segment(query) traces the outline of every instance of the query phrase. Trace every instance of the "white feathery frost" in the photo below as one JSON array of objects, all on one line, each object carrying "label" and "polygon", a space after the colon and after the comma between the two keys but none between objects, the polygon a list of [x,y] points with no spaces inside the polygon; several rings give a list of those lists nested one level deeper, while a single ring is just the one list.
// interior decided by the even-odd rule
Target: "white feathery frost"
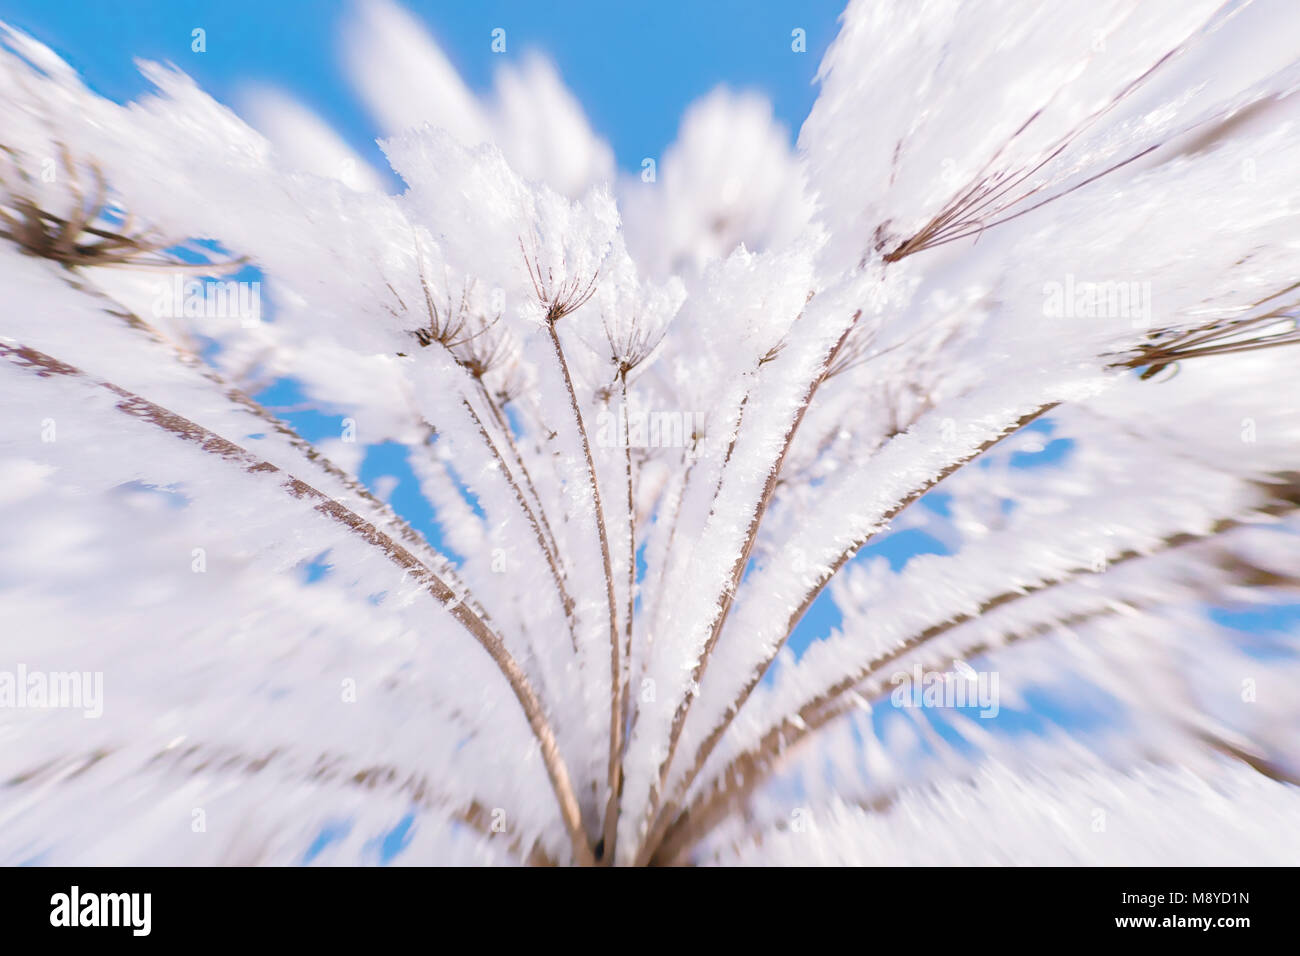
[{"label": "white feathery frost", "polygon": [[[1294,863],[1300,850],[1300,654],[1293,610],[1300,605],[1300,414],[1294,369],[1300,341],[1300,7],[1290,0],[1102,0],[1091,4],[851,0],[819,72],[820,93],[793,146],[762,96],[717,89],[690,107],[654,178],[623,172],[551,62],[535,53],[510,61],[480,98],[413,17],[386,0],[372,0],[350,15],[343,66],[382,135],[383,172],[283,90],[249,86],[234,111],[173,67],[141,63],[153,91],[125,105],[98,96],[42,42],[5,26],[0,39],[0,382],[0,861],[11,863],[901,864]],[[306,408],[327,423],[310,442],[282,420]]]}]

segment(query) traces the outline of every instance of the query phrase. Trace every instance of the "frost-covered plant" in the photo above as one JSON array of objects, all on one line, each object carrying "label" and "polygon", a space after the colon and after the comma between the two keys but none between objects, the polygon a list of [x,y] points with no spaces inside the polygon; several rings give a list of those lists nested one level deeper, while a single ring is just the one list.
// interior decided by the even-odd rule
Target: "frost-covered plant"
[{"label": "frost-covered plant", "polygon": [[[474,98],[400,10],[362,6],[350,49],[358,84],[391,134],[382,147],[403,185],[395,196],[311,115],[270,91],[254,101],[269,141],[172,69],[143,65],[157,92],[124,107],[96,96],[47,47],[9,30],[0,71],[0,270],[7,293],[0,334],[5,419],[0,467],[0,857],[11,862],[473,861],[506,863],[1295,861],[1300,668],[1292,635],[1229,630],[1223,608],[1283,605],[1296,582],[1300,447],[1293,350],[1300,293],[1300,13],[1293,2],[852,2],[820,72],[821,93],[792,154],[761,101],[720,91],[693,108],[653,182],[624,181],[550,66],[538,58],[502,70],[495,100]],[[398,449],[432,531],[417,533],[357,476],[374,448]],[[338,437],[309,444],[250,396],[282,380],[344,419]],[[902,534],[929,535],[931,553],[900,560]],[[249,264],[226,285],[195,281]]]}]

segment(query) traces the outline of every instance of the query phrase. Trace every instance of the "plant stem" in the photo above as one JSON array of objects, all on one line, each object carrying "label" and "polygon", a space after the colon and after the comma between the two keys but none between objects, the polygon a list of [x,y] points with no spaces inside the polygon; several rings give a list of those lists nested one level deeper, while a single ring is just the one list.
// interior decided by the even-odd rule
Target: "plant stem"
[{"label": "plant stem", "polygon": [[[604,831],[608,832],[616,823],[617,795],[621,787],[621,766],[618,756],[622,734],[619,689],[621,678],[620,640],[611,555],[595,469],[587,433],[572,380],[554,320],[547,320],[546,326],[567,394],[576,427],[581,441],[602,561],[609,614],[610,660],[610,711],[608,785],[610,792],[605,813]],[[607,851],[604,858],[610,859]]]}]

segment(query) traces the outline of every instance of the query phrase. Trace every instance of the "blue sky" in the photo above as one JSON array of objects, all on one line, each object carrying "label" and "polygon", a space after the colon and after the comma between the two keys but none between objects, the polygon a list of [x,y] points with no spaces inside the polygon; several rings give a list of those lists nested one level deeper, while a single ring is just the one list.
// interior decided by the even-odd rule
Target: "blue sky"
[{"label": "blue sky", "polygon": [[[427,24],[467,83],[477,91],[487,90],[501,57],[516,59],[532,48],[546,52],[583,105],[595,130],[611,142],[621,169],[639,170],[642,157],[659,155],[674,138],[686,105],[720,84],[764,92],[793,139],[816,97],[813,79],[822,56],[835,33],[843,0],[721,0],[636,4],[594,0],[525,3],[520,0],[420,0],[405,5]],[[248,82],[271,83],[288,91],[315,110],[369,158],[383,165],[373,141],[376,134],[340,67],[341,34],[349,17],[352,3],[303,0],[125,0],[115,3],[53,3],[48,0],[0,0],[0,17],[36,36],[70,61],[97,92],[121,102],[147,89],[132,62],[135,57],[175,63],[218,99],[233,105]],[[495,54],[490,49],[492,29],[507,30],[507,53]],[[207,52],[191,52],[191,31],[198,26],[206,30]],[[791,30],[805,30],[807,53],[791,52]]]}]

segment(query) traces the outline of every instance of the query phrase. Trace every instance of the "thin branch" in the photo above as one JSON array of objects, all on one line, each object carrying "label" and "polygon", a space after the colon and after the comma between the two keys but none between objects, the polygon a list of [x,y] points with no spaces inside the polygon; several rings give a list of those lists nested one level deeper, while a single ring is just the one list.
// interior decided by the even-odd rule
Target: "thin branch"
[{"label": "thin branch", "polygon": [[[1061,155],[1084,132],[1140,88],[1165,65],[1186,48],[1228,5],[1224,4],[1105,103],[1060,137],[1036,164],[1018,171],[999,172],[973,183],[921,229],[882,257],[887,262],[894,262],[921,251],[982,233],[986,229],[1009,221],[1071,193],[1131,163],[1164,145],[1163,141],[1147,148],[1065,189],[1013,214],[997,218],[1003,213],[1051,185],[1047,182],[1032,186],[1014,198],[1000,202],[1007,193],[1021,184]],[[979,177],[1042,115],[1046,107],[1037,110],[1001,145],[980,170]],[[991,205],[993,210],[981,216],[975,215]]]},{"label": "thin branch", "polygon": [[1208,747],[1245,764],[1262,775],[1274,781],[1300,787],[1300,777],[1282,766],[1247,748],[1236,744],[1217,734],[1207,730],[1197,730],[1196,735],[1199,740]]},{"label": "thin branch", "polygon": [[[674,713],[666,754],[660,765],[650,797],[647,818],[653,821],[659,809],[659,804],[695,693],[704,676],[709,661],[720,637],[759,533],[760,527],[780,476],[784,462],[806,413],[827,373],[862,315],[858,309],[848,322],[844,330],[819,365],[816,373],[806,386],[804,394],[783,439],[782,444],[772,465],[748,526],[745,539],[733,565],[728,584],[718,600],[719,610],[692,673],[690,687]],[[642,851],[643,855],[650,845],[648,840]]]},{"label": "thin branch", "polygon": [[466,398],[462,398],[462,404],[474,423],[481,439],[490,452],[497,467],[514,494],[515,499],[531,528],[548,566],[563,609],[573,652],[578,654],[578,645],[573,614],[574,602],[568,591],[555,555],[550,549],[540,524],[522,490],[472,404]]},{"label": "thin branch", "polygon": [[[620,720],[621,712],[618,690],[621,678],[620,640],[611,555],[593,457],[575,389],[554,320],[547,320],[545,324],[569,400],[570,408],[581,442],[602,562],[609,614],[611,690],[610,695],[610,735],[608,769],[608,785],[613,794],[621,788],[620,764],[616,757],[620,747],[621,731]],[[548,314],[558,308],[552,305]]]},{"label": "thin branch", "polygon": [[[242,258],[227,262],[185,263],[166,258],[157,258],[154,254],[177,243],[149,236],[145,231],[129,233],[133,218],[128,214],[121,230],[110,230],[96,224],[107,207],[108,185],[97,164],[89,164],[95,183],[95,193],[88,204],[82,188],[76,164],[66,146],[60,143],[58,147],[73,202],[66,216],[60,216],[40,207],[35,199],[32,180],[15,150],[0,143],[0,154],[9,160],[18,174],[19,184],[12,183],[1,174],[0,181],[5,193],[0,199],[0,218],[8,228],[0,232],[0,237],[14,242],[25,254],[54,261],[70,270],[85,266],[105,267],[125,265],[140,268],[215,273],[237,269],[247,261]],[[3,208],[7,204],[16,216]]]},{"label": "thin branch", "polygon": [[[503,437],[522,478],[525,487],[532,500],[535,513],[549,544],[551,552],[562,573],[565,568],[565,563],[547,516],[544,504],[536,488],[509,423],[503,411],[486,386],[482,376],[475,376],[482,398],[492,415],[499,432]],[[574,606],[570,603],[565,607],[566,614],[572,614]]]},{"label": "thin branch", "polygon": [[[1296,325],[1295,311],[1300,307],[1300,300],[1292,300],[1257,316],[1234,319],[1218,318],[1178,333],[1172,339],[1156,340],[1133,351],[1112,364],[1113,368],[1136,368],[1147,366],[1141,378],[1150,378],[1170,365],[1186,359],[1247,352],[1300,343],[1300,329]],[[1283,331],[1242,338],[1244,334],[1262,327],[1264,332],[1288,321],[1291,327]],[[1251,309],[1296,289],[1294,284],[1251,305]]]},{"label": "thin branch", "polygon": [[[105,311],[121,320],[129,327],[143,334],[156,344],[169,349],[176,360],[222,390],[227,399],[264,422],[302,457],[303,463],[316,469],[341,485],[358,499],[360,507],[365,508],[371,521],[403,540],[423,562],[449,581],[459,593],[467,593],[467,589],[446,557],[437,551],[387,504],[372,493],[367,487],[329,459],[285,422],[242,390],[231,383],[190,348],[164,335],[159,329],[106,295],[103,291],[69,274],[65,278],[77,290],[106,302]],[[475,612],[486,621],[490,621],[487,611],[476,605]]]},{"label": "thin branch", "polygon": [[[874,537],[875,531],[861,537],[843,551],[820,577],[817,584],[808,591],[788,620],[782,638],[754,671],[740,694],[729,706],[721,721],[710,733],[696,754],[691,767],[675,788],[673,798],[664,805],[654,829],[647,839],[643,853],[654,853],[654,845],[671,825],[671,816],[687,793],[721,739],[777,657],[804,614],[836,573]],[[982,444],[971,453],[956,460],[921,484],[882,516],[877,526],[883,526],[944,479],[996,444],[1055,407],[1058,403],[1045,404],[1025,415]]]},{"label": "thin branch", "polygon": [[[509,823],[510,813],[501,821],[481,799],[454,797],[442,791],[422,773],[390,764],[359,765],[353,756],[323,752],[311,760],[278,746],[257,756],[225,745],[186,741],[182,745],[168,746],[147,757],[140,771],[162,770],[194,777],[206,773],[251,776],[275,771],[281,779],[295,784],[332,785],[376,791],[405,798],[423,809],[434,810],[490,839],[503,836],[509,838],[508,851],[529,865],[550,867],[558,865],[538,841],[527,847],[518,832]],[[0,781],[0,787],[16,787],[79,775],[117,753],[116,749],[100,747],[86,753],[70,754],[43,760],[41,764]]]},{"label": "thin branch", "polygon": [[[599,276],[598,269],[586,284],[576,276],[557,282],[551,269],[543,270],[535,255],[530,258],[520,237],[519,244],[534,291],[545,311],[544,322],[567,395],[574,423],[580,438],[602,563],[608,609],[610,652],[610,707],[607,782],[612,800],[621,789],[621,762],[616,755],[620,753],[622,732],[619,693],[622,667],[617,605],[613,577],[611,553],[593,457],[587,432],[574,385],[557,329],[557,321],[580,308],[594,296]],[[605,862],[611,859],[602,837],[600,855]]]},{"label": "thin branch", "polygon": [[292,497],[317,502],[315,510],[377,549],[412,580],[425,586],[426,591],[456,619],[488,653],[516,696],[538,743],[563,822],[569,835],[576,862],[589,866],[594,860],[582,829],[579,806],[553,730],[527,677],[501,639],[472,609],[466,600],[412,554],[359,515],[304,482],[199,425],[114,384],[90,378],[76,368],[31,348],[0,344],[0,356],[19,368],[42,377],[65,376],[109,391],[121,399],[116,406],[119,411],[153,425],[251,473],[278,475],[281,488]]},{"label": "thin branch", "polygon": [[611,865],[616,858],[619,807],[621,802],[630,696],[631,655],[632,651],[636,586],[636,528],[635,495],[631,450],[628,438],[628,364],[621,364],[619,377],[622,390],[622,405],[628,538],[628,567],[624,646],[622,654],[622,671],[618,681],[619,727],[617,751],[612,758],[617,764],[618,789],[611,789],[605,813],[604,830],[604,857]]},{"label": "thin branch", "polygon": [[[1080,566],[1035,584],[989,597],[975,611],[959,614],[933,625],[905,639],[807,699],[795,713],[770,726],[755,745],[735,757],[701,789],[693,803],[677,817],[662,840],[656,855],[672,860],[714,826],[727,806],[754,790],[769,777],[783,754],[840,716],[861,706],[860,688],[903,657],[924,648],[950,632],[1004,606],[1069,583],[1092,568]],[[1108,561],[1107,569],[1192,544],[1201,543],[1247,524],[1244,520],[1226,517],[1199,533],[1184,532],[1168,536],[1155,547],[1144,550],[1128,549]],[[1089,619],[1100,613],[1115,613],[1115,607],[1072,614],[1007,636],[997,645],[981,639],[963,650],[962,656],[967,658],[995,651]],[[1272,502],[1253,509],[1256,515],[1277,517],[1294,512],[1300,503],[1293,487],[1285,486]]]}]

